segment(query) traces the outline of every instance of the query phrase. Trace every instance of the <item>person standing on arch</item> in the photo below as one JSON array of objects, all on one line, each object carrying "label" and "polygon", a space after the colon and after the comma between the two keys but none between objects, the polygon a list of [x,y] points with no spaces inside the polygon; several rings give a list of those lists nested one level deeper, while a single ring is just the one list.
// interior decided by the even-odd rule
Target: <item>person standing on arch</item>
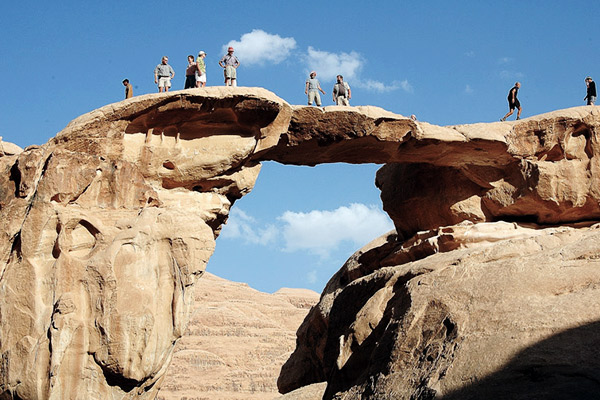
[{"label": "person standing on arch", "polygon": [[308,96],[308,105],[312,105],[313,101],[315,102],[316,106],[321,107],[321,99],[318,91],[325,95],[325,91],[320,87],[320,82],[316,77],[317,73],[315,71],[311,71],[309,79],[306,80],[305,88],[305,92]]},{"label": "person standing on arch", "polygon": [[225,86],[237,86],[237,82],[236,69],[239,67],[240,63],[236,56],[233,55],[234,51],[234,47],[228,47],[228,53],[219,61],[219,65],[224,68],[225,82]]},{"label": "person standing on arch", "polygon": [[133,89],[128,79],[124,79],[122,82],[125,87],[125,98],[128,99],[132,97],[133,97]]},{"label": "person standing on arch", "polygon": [[592,78],[589,76],[585,78],[586,88],[587,86],[587,92],[586,96],[584,99],[585,102],[587,99],[587,105],[593,105],[595,104],[596,96],[597,96],[596,91],[596,87],[595,83]]},{"label": "person standing on arch", "polygon": [[197,58],[196,63],[197,67],[195,79],[196,79],[196,87],[205,87],[207,81],[205,60],[206,54],[204,51],[200,51]]},{"label": "person standing on arch", "polygon": [[347,82],[343,82],[343,75],[336,75],[337,82],[334,86],[333,91],[333,100],[335,104],[339,105],[350,106],[349,101],[351,98],[351,90]]},{"label": "person standing on arch", "polygon": [[168,56],[163,56],[161,60],[161,64],[157,65],[154,71],[154,78],[155,84],[158,84],[158,92],[164,92],[162,91],[168,92],[171,86],[171,79],[176,75],[173,69],[168,63]]},{"label": "person standing on arch", "polygon": [[188,65],[186,69],[186,78],[185,82],[184,89],[195,88],[196,86],[196,79],[195,79],[197,72],[197,65],[194,59],[194,55],[189,55],[188,58]]},{"label": "person standing on arch", "polygon": [[516,107],[518,110],[516,120],[520,119],[522,109],[519,101],[517,97],[518,91],[521,86],[520,82],[516,82],[513,88],[511,88],[508,95],[509,111],[500,121],[506,121],[507,118],[512,115]]}]

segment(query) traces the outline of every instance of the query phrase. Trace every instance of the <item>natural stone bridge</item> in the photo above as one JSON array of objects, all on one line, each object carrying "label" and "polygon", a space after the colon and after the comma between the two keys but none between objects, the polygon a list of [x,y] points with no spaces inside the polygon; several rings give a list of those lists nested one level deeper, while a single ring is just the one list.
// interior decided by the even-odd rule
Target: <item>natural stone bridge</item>
[{"label": "natural stone bridge", "polygon": [[104,107],[77,118],[45,145],[31,147],[15,155],[0,153],[0,352],[0,398],[44,399],[89,398],[154,398],[171,357],[174,343],[182,335],[189,316],[191,286],[203,272],[232,204],[253,189],[262,161],[311,166],[322,163],[385,163],[376,178],[385,208],[393,220],[401,240],[423,230],[469,221],[478,222],[506,220],[553,224],[598,219],[600,214],[598,126],[600,115],[592,106],[568,109],[513,122],[441,127],[413,120],[375,107],[310,107],[290,105],[268,91],[257,88],[212,88],[140,96]]}]

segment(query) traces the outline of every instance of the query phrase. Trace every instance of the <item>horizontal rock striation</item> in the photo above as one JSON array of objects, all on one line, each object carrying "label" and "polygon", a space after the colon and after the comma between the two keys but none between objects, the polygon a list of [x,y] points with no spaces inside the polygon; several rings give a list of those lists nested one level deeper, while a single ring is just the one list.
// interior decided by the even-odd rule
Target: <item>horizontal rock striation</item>
[{"label": "horizontal rock striation", "polygon": [[271,400],[279,395],[276,383],[279,370],[294,349],[296,330],[310,309],[319,299],[318,293],[305,289],[281,289],[271,294],[257,291],[242,283],[233,282],[205,273],[194,287],[194,309],[185,334],[175,347],[173,359],[158,396],[158,400],[174,400],[198,398],[228,400]]}]

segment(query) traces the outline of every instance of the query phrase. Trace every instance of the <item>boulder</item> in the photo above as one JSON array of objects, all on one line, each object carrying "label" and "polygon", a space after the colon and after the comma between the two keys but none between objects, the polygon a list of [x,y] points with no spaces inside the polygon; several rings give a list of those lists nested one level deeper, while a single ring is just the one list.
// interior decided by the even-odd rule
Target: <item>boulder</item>
[{"label": "boulder", "polygon": [[18,146],[12,143],[3,141],[1,135],[0,138],[0,157],[5,156],[9,156],[16,155],[22,152],[23,150]]},{"label": "boulder", "polygon": [[398,245],[393,232],[382,237],[355,253],[327,285],[317,306],[313,308],[298,331],[297,349],[282,369],[278,383],[283,392],[319,382],[328,383],[323,399],[514,399],[551,398],[570,399],[593,398],[600,389],[600,332],[597,327],[600,316],[600,225],[546,228],[500,222],[458,225],[420,233],[410,241]]}]

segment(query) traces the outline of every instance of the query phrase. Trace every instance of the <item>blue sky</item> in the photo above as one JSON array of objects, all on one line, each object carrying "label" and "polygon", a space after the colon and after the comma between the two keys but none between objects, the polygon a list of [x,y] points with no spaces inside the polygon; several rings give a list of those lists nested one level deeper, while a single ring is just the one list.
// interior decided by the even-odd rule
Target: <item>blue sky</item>
[{"label": "blue sky", "polygon": [[[166,54],[175,70],[174,89],[183,88],[187,55],[206,51],[208,86],[222,85],[222,73],[217,64],[226,46],[232,43],[241,62],[238,72],[239,86],[264,86],[292,104],[305,104],[304,84],[308,71],[315,69],[326,93],[324,105],[332,104],[330,94],[336,73],[342,73],[353,90],[352,105],[375,105],[403,115],[417,114],[418,119],[441,125],[495,121],[507,112],[506,94],[517,79],[522,85],[519,95],[523,108],[522,117],[584,104],[585,76],[599,77],[598,27],[600,1],[525,1],[521,2],[473,1],[386,1],[372,2],[342,1],[207,1],[50,2],[24,1],[7,4],[0,15],[3,93],[0,99],[0,136],[23,147],[46,142],[75,117],[123,98],[122,78],[130,78],[136,95],[155,92],[153,69]],[[392,225],[382,214],[378,191],[374,186],[375,165],[328,165],[311,168],[265,163],[254,191],[234,205],[235,211],[217,242],[217,249],[208,270],[229,279],[243,281],[260,290],[273,291],[282,286],[320,289],[351,253]]]}]

